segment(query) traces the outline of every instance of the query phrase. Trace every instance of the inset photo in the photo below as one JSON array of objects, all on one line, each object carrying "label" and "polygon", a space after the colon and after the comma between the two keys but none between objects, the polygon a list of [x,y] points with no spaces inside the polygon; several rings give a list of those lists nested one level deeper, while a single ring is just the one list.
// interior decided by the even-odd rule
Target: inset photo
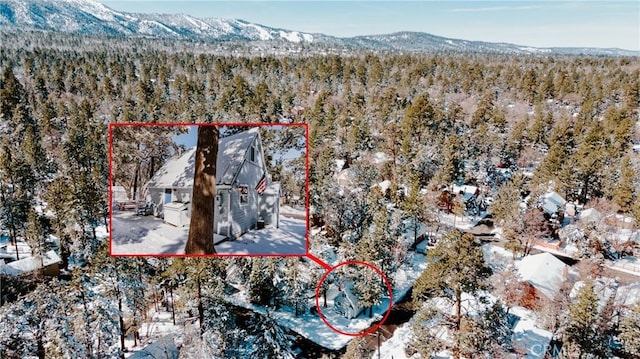
[{"label": "inset photo", "polygon": [[308,229],[307,124],[266,125],[236,124],[112,124],[110,128],[111,255],[145,256],[158,255],[199,256],[203,255],[250,256],[305,256],[308,250]]}]

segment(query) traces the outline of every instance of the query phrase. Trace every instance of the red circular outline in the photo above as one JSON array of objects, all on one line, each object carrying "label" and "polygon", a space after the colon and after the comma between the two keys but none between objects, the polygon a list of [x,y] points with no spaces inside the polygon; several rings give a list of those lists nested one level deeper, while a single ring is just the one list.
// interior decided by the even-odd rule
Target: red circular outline
[{"label": "red circular outline", "polygon": [[[316,291],[316,308],[321,319],[330,329],[340,334],[355,337],[365,336],[373,333],[381,327],[387,319],[390,314],[393,304],[393,296],[392,287],[388,279],[380,269],[369,263],[356,260],[343,262],[333,267],[323,275],[318,284]],[[354,265],[354,264],[367,266],[372,269],[382,277],[388,289],[389,295],[389,305],[383,318],[379,323],[363,332],[357,333],[352,333],[341,331],[330,324],[322,313],[321,307],[319,301],[320,289],[327,276],[333,271],[341,266]]]}]

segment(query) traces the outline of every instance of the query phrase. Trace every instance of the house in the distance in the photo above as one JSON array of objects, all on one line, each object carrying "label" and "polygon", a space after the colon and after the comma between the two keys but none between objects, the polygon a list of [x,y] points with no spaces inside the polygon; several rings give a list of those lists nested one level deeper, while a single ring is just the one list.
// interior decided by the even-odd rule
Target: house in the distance
[{"label": "house in the distance", "polygon": [[[219,139],[216,167],[216,187],[214,232],[223,237],[236,238],[249,230],[271,224],[279,228],[279,206],[280,188],[279,183],[273,183],[267,171],[259,129],[255,128]],[[191,148],[181,155],[170,160],[160,168],[146,186],[148,197],[155,207],[155,214],[164,218],[165,222],[178,226],[188,226],[190,218],[190,206],[195,168],[196,148]]]},{"label": "house in the distance", "polygon": [[525,291],[529,297],[531,297],[528,304],[534,304],[543,296],[552,301],[572,273],[569,270],[569,266],[553,255],[544,251],[543,253],[527,256],[516,262],[516,267],[521,278],[525,285]]},{"label": "house in the distance", "polygon": [[353,319],[357,317],[362,312],[362,308],[359,305],[359,301],[357,297],[353,292],[353,282],[347,282],[345,286],[339,286],[339,292],[334,299],[334,310],[339,314],[343,316],[348,319]]},{"label": "house in the distance", "polygon": [[31,255],[9,263],[5,265],[0,265],[0,273],[12,275],[19,275],[37,272],[41,270],[41,274],[48,276],[58,276],[60,272],[59,266],[62,261],[56,252],[51,250],[41,255],[31,257]]}]

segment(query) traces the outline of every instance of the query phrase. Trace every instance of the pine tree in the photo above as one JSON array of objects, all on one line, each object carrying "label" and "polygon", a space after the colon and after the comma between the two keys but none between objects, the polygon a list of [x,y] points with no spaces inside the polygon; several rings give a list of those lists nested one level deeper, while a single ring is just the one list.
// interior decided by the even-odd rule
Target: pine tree
[{"label": "pine tree", "polygon": [[413,245],[417,245],[417,234],[422,222],[425,218],[426,212],[423,195],[421,193],[419,183],[417,176],[413,176],[411,180],[410,189],[408,195],[402,204],[402,208],[407,216],[411,218],[411,223],[409,228],[413,230]]},{"label": "pine tree", "polygon": [[273,279],[273,272],[268,271],[268,270],[265,260],[258,258],[253,258],[252,261],[251,274],[247,283],[246,282],[247,290],[247,295],[250,302],[265,306],[271,304],[275,291]]},{"label": "pine tree", "polygon": [[367,341],[362,337],[357,337],[350,341],[346,348],[346,353],[341,357],[344,359],[358,359],[367,358],[371,356],[373,352],[369,347]]},{"label": "pine tree", "polygon": [[521,228],[521,213],[520,208],[522,188],[524,184],[524,179],[522,175],[517,174],[499,189],[493,203],[490,205],[489,210],[494,218],[494,222],[503,228],[503,235],[508,241],[505,247],[513,252],[514,258],[524,249],[523,245],[517,240],[517,235]]},{"label": "pine tree", "polygon": [[600,348],[603,340],[603,333],[596,332],[596,326],[598,318],[598,299],[594,291],[593,282],[588,281],[584,285],[578,292],[576,300],[569,308],[566,330],[566,336],[567,340],[577,351],[580,358],[584,357],[588,354],[596,355],[598,357],[605,357],[596,350]]},{"label": "pine tree", "polygon": [[24,237],[25,227],[28,217],[28,213],[33,203],[34,189],[34,182],[33,173],[29,167],[25,162],[22,154],[12,148],[5,141],[0,153],[0,218],[3,218],[4,226],[8,229],[10,242],[16,246],[16,259],[19,259],[17,244],[18,238]]},{"label": "pine tree", "polygon": [[248,357],[253,358],[273,358],[292,359],[296,357],[293,347],[293,340],[291,336],[272,318],[267,314],[266,316],[256,313],[251,317],[248,331],[250,334],[247,339]]},{"label": "pine tree", "polygon": [[460,136],[453,134],[448,136],[445,140],[442,151],[442,164],[436,175],[437,183],[448,185],[453,182],[455,182],[462,177],[464,164],[462,160],[462,145]]},{"label": "pine tree", "polygon": [[524,246],[523,251],[524,256],[529,255],[535,241],[549,237],[551,233],[551,229],[548,222],[544,217],[543,211],[537,208],[529,208],[524,214],[522,219],[523,225],[522,238],[521,242]]},{"label": "pine tree", "polygon": [[427,299],[434,296],[448,298],[454,305],[454,314],[451,319],[453,324],[452,329],[454,336],[453,350],[454,358],[459,358],[461,341],[463,333],[461,325],[463,316],[462,311],[462,293],[475,295],[481,290],[488,288],[487,280],[493,272],[485,263],[484,254],[478,241],[470,234],[463,234],[455,230],[446,234],[434,249],[428,252],[426,260],[429,264],[429,269],[421,274],[414,287],[414,299],[419,305]]},{"label": "pine tree", "polygon": [[511,341],[512,331],[509,327],[507,312],[499,301],[476,317],[464,316],[462,324],[464,329],[461,341],[461,350],[463,355],[471,357],[475,354],[482,353],[498,357],[512,349]]},{"label": "pine tree", "polygon": [[43,219],[32,207],[28,213],[25,234],[26,241],[31,248],[32,256],[40,259],[40,267],[44,268],[43,258],[45,254],[49,249],[46,240],[47,234],[43,225]]},{"label": "pine tree", "polygon": [[214,207],[216,192],[216,164],[218,149],[218,139],[219,133],[216,126],[202,126],[198,128],[198,136],[196,154],[196,159],[193,189],[192,204],[190,226],[188,240],[185,249],[185,254],[216,254],[213,242],[214,235],[213,231],[214,215]]},{"label": "pine tree", "polygon": [[359,266],[359,270],[356,274],[354,283],[353,292],[358,298],[358,306],[365,309],[365,314],[368,309],[370,319],[373,315],[373,307],[381,302],[383,293],[383,288],[386,289],[385,285],[381,283],[379,274],[369,267]]},{"label": "pine tree", "polygon": [[636,356],[640,355],[640,301],[629,308],[623,315],[620,322],[620,333],[619,338],[624,345],[624,349],[626,352]]},{"label": "pine tree", "polygon": [[625,156],[620,163],[620,174],[619,179],[613,189],[613,199],[623,212],[627,212],[631,210],[634,199],[636,195],[636,184],[638,180],[638,175],[628,156]]},{"label": "pine tree", "polygon": [[1,109],[0,114],[6,121],[12,118],[15,108],[20,104],[26,103],[27,98],[25,88],[16,77],[13,71],[13,67],[10,65],[4,68],[0,82],[0,107]]},{"label": "pine tree", "polygon": [[294,257],[285,259],[286,264],[284,267],[283,279],[284,283],[284,291],[287,301],[293,304],[295,316],[302,314],[306,311],[308,302],[307,295],[307,286],[302,276],[299,258]]}]

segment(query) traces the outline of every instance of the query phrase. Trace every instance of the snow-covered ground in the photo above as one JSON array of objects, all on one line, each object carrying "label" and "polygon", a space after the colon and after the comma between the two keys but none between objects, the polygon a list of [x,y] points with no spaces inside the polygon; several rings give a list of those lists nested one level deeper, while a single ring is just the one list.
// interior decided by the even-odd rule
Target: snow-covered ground
[{"label": "snow-covered ground", "polygon": [[[114,212],[112,219],[112,235],[111,250],[113,255],[159,255],[184,254],[184,249],[188,236],[189,227],[177,227],[167,224],[161,219],[150,216],[137,216],[131,212]],[[306,255],[306,221],[281,215],[279,229],[269,225],[263,229],[250,231],[233,241],[218,242],[215,247],[218,254],[227,255]]]},{"label": "snow-covered ground", "polygon": [[486,212],[481,212],[481,216],[463,216],[452,214],[447,214],[443,212],[438,212],[438,216],[439,222],[442,225],[463,230],[468,230],[472,228],[477,225],[479,221],[483,219],[486,215]]},{"label": "snow-covered ground", "polygon": [[[269,309],[271,315],[282,326],[295,332],[325,348],[337,350],[346,346],[353,337],[340,334],[325,325],[318,315],[307,312],[296,317],[293,307],[283,307],[278,311],[274,312]],[[420,254],[412,254],[409,259],[408,263],[401,267],[394,275],[393,300],[395,304],[403,298],[426,267],[425,257]],[[372,323],[381,319],[389,306],[389,298],[385,297],[380,304],[374,307],[373,317],[369,319],[368,315],[360,314],[357,318],[350,320],[333,315],[331,325],[348,333],[358,333],[370,327]],[[241,291],[230,298],[231,303],[262,313],[266,313],[267,309],[249,303],[245,291]],[[322,308],[324,314],[333,310],[332,293],[336,294],[335,289],[329,291],[327,298],[327,308]],[[315,298],[309,300],[309,307],[315,306]],[[323,305],[322,298],[319,305]]]}]

